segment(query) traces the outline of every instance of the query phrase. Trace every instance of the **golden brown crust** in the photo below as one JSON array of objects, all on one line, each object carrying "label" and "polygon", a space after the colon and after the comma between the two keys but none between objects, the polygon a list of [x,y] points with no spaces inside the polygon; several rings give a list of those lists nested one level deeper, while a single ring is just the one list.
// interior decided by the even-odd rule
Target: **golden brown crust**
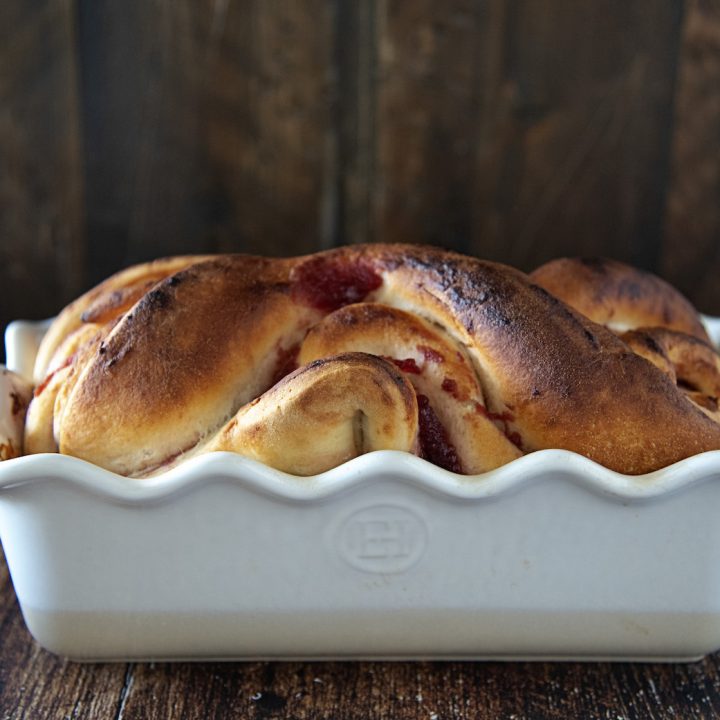
[{"label": "golden brown crust", "polygon": [[275,369],[275,356],[283,343],[296,341],[319,316],[315,311],[290,300],[288,274],[282,264],[259,258],[226,256],[194,265],[157,284],[115,325],[84,368],[56,420],[60,452],[77,455],[120,473],[133,474],[160,463],[179,448],[190,447],[221,427],[242,406],[269,388]]},{"label": "golden brown crust", "polygon": [[720,410],[718,406],[720,395],[720,357],[715,349],[707,343],[687,334],[663,328],[643,328],[625,333],[620,337],[628,344],[634,352],[651,362],[668,376],[681,392],[707,415],[716,421],[720,421]]},{"label": "golden brown crust", "polygon": [[59,347],[68,336],[88,322],[107,322],[120,315],[156,283],[174,273],[207,257],[208,256],[182,256],[162,259],[130,267],[115,274],[74,301],[59,314],[46,334],[36,356],[34,375],[36,384],[41,383],[45,377],[54,355]]},{"label": "golden brown crust", "polygon": [[303,342],[298,359],[300,364],[346,351],[361,351],[387,358],[406,371],[406,376],[418,394],[427,397],[447,435],[447,441],[456,451],[458,462],[457,470],[469,474],[475,474],[496,468],[522,455],[521,451],[507,436],[514,431],[499,421],[493,421],[487,408],[480,384],[462,347],[454,343],[439,330],[417,316],[388,306],[374,303],[360,303],[339,308],[313,327]]},{"label": "golden brown crust", "polygon": [[390,249],[385,262],[396,269],[386,280],[382,291],[396,303],[443,324],[459,341],[468,344],[468,352],[476,362],[488,402],[510,408],[526,449],[561,448],[576,451],[610,468],[630,474],[645,473],[702,451],[720,448],[720,427],[689,402],[668,378],[635,354],[613,333],[582,316],[511,268],[428,248],[410,248],[394,260]]},{"label": "golden brown crust", "polygon": [[655,275],[613,260],[594,258],[561,258],[549,262],[530,273],[530,279],[592,320],[619,332],[641,327],[662,327],[686,333],[708,343],[709,339],[696,310],[676,289]]},{"label": "golden brown crust", "polygon": [[299,475],[311,475],[325,471],[366,452],[384,449],[410,451],[414,449],[417,437],[418,411],[415,394],[406,378],[391,364],[380,358],[365,353],[346,353],[316,360],[302,367],[278,383],[258,399],[244,407],[203,450],[231,450],[276,468]]},{"label": "golden brown crust", "polygon": [[[303,436],[304,420],[335,412],[317,375],[303,370],[278,384],[296,350],[304,360],[351,350],[377,353],[403,361],[388,350],[395,335],[403,348],[417,347],[418,336],[435,352],[446,353],[453,345],[473,370],[469,375],[454,368],[452,378],[468,389],[468,402],[481,398],[486,413],[471,432],[476,442],[473,471],[511,460],[516,450],[499,460],[496,452],[516,439],[524,451],[558,447],[578,452],[610,468],[629,474],[648,472],[699,452],[720,448],[720,426],[679,389],[668,374],[641,357],[612,332],[588,319],[514,269],[429,247],[370,245],[343,248],[292,260],[272,260],[243,256],[222,256],[201,262],[182,260],[183,269],[158,282],[130,308],[125,293],[115,305],[96,291],[86,306],[96,334],[80,348],[49,412],[60,449],[121,473],[142,475],[185,455],[225,447],[257,457],[268,447],[265,460],[292,472],[310,472],[307,457],[285,466],[277,449]],[[450,411],[465,412],[462,402],[441,406],[437,380],[428,370],[427,386],[436,406],[427,416],[442,426],[433,430],[441,445],[448,426],[455,433]],[[408,412],[401,392],[393,416],[396,422]],[[57,352],[63,335],[57,330],[50,334]],[[501,439],[494,445],[479,431],[483,428]],[[355,327],[364,314],[368,323],[364,331]],[[383,414],[376,408],[373,422],[381,426]],[[270,420],[272,403],[276,403],[277,422]],[[135,289],[142,274],[130,274]],[[342,364],[330,364],[335,378]],[[291,402],[292,392],[307,399]],[[411,371],[405,377],[419,386]]]}]

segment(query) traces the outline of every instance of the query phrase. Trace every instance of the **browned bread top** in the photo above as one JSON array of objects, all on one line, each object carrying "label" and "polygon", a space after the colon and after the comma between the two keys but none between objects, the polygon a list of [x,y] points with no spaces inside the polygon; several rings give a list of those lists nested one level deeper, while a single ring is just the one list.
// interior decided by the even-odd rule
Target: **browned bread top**
[{"label": "browned bread top", "polygon": [[682,294],[665,281],[652,274],[614,260],[599,258],[560,258],[549,262],[533,271],[530,276],[532,281],[541,286],[594,321],[620,332],[640,327],[662,327],[683,332],[708,342],[709,339],[696,310]]},{"label": "browned bread top", "polygon": [[449,469],[474,474],[503,464],[526,452],[546,448],[571,449],[622,473],[643,473],[706,450],[720,448],[720,426],[667,372],[635,352],[609,329],[595,323],[513,268],[425,246],[368,245],[342,248],[295,259],[268,259],[244,256],[173,259],[120,274],[63,313],[42,348],[37,369],[40,377],[26,424],[26,449],[31,452],[60,450],[128,475],[146,475],[211,449],[233,450],[296,474],[313,474],[371,449],[392,448],[417,453]]}]

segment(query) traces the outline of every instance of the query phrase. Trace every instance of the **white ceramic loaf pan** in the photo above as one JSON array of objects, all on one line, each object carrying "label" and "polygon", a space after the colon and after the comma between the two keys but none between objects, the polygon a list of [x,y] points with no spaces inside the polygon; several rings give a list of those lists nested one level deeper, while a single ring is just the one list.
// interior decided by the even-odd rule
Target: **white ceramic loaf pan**
[{"label": "white ceramic loaf pan", "polygon": [[[37,455],[0,463],[0,535],[25,622],[39,643],[55,653],[83,660],[150,659],[361,658],[626,659],[693,660],[720,647],[720,452],[705,453],[644,477],[623,477],[571,452],[549,450],[528,455],[494,472],[472,478],[457,476],[401,452],[371,453],[315,478],[294,478],[229,453],[208,454],[152,480],[137,481],[114,475],[77,459],[56,455]],[[13,323],[6,334],[8,365],[27,374],[45,324]]]}]

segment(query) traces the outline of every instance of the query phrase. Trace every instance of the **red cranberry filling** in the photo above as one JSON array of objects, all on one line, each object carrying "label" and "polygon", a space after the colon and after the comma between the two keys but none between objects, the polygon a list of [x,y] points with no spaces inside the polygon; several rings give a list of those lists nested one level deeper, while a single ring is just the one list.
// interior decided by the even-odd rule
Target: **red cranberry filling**
[{"label": "red cranberry filling", "polygon": [[453,472],[462,473],[462,467],[456,449],[449,440],[447,433],[425,395],[417,394],[419,414],[419,436],[421,456],[436,465]]},{"label": "red cranberry filling", "polygon": [[292,276],[293,284],[292,294],[297,300],[324,312],[331,312],[343,306],[363,301],[369,293],[382,285],[382,278],[369,263],[364,261],[350,262],[335,258],[318,257],[305,262],[293,270]]},{"label": "red cranberry filling", "polygon": [[46,388],[50,383],[55,375],[62,370],[70,365],[75,360],[75,353],[66,359],[62,364],[47,375],[40,385],[35,388],[33,395],[35,397],[39,396]]},{"label": "red cranberry filling", "polygon": [[277,357],[275,371],[270,385],[273,386],[285,377],[298,368],[297,360],[299,353],[299,346],[295,345],[288,348],[279,348]]},{"label": "red cranberry filling", "polygon": [[509,411],[501,413],[496,413],[491,411],[480,403],[476,403],[476,411],[493,421],[502,425],[503,432],[509,440],[521,450],[523,449],[522,444],[522,439],[519,433],[510,429],[508,423],[513,422],[515,418],[514,414]]},{"label": "red cranberry filling", "polygon": [[394,364],[403,372],[411,374],[421,374],[422,370],[413,358],[399,359],[383,356],[383,359]]},{"label": "red cranberry filling", "polygon": [[445,357],[441,353],[430,347],[425,345],[418,345],[417,347],[418,351],[422,353],[426,361],[436,363],[442,363],[445,361]]}]

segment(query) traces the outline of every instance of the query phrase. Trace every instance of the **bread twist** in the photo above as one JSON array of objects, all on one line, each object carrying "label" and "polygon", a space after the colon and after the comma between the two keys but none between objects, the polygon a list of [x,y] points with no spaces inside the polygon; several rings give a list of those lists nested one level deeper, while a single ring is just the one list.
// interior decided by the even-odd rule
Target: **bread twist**
[{"label": "bread twist", "polygon": [[716,422],[720,422],[718,399],[720,395],[720,356],[712,345],[696,310],[678,291],[661,279],[649,273],[613,260],[598,258],[561,258],[547,263],[530,274],[531,279],[595,322],[601,323],[614,330],[633,351],[650,362],[667,375],[672,383],[701,411]]},{"label": "bread twist", "polygon": [[[678,387],[677,354],[671,339],[649,360],[636,350],[644,341],[638,336],[625,340],[575,310],[513,268],[427,247],[375,245],[348,247],[293,259],[270,259],[238,255],[164,260],[124,271],[73,303],[59,316],[43,342],[36,367],[36,390],[26,418],[25,452],[57,451],[80,457],[121,474],[141,477],[159,472],[201,452],[231,450],[297,475],[315,474],[372,449],[412,451],[449,470],[473,474],[496,468],[525,453],[549,447],[576,451],[608,467],[629,474],[647,472],[703,451],[720,448],[720,426],[707,397],[718,397],[718,381],[686,391]],[[684,327],[700,337],[702,330],[696,312]]]}]

